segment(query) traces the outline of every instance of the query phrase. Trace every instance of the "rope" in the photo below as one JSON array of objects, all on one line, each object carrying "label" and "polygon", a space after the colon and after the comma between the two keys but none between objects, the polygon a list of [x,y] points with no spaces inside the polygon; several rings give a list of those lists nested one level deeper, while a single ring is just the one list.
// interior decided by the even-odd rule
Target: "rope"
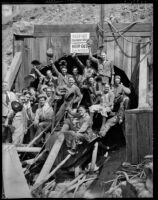
[{"label": "rope", "polygon": [[[137,22],[134,22],[130,24],[124,28],[118,31],[121,32],[125,30],[131,26],[137,23],[140,23],[140,21],[135,21]],[[102,28],[100,23],[98,23],[98,25],[102,32],[103,31],[105,33],[109,32],[110,31],[106,31],[103,29]]]},{"label": "rope", "polygon": [[[114,33],[112,34],[117,33],[121,36],[118,36],[118,38],[121,37],[127,41],[131,43],[138,44],[144,44],[151,43],[151,40],[150,40],[146,42],[135,42],[131,41],[122,35],[125,33],[120,34],[122,33],[119,33],[125,30],[129,27],[136,23],[139,23],[137,22],[132,23],[126,27],[120,30],[117,29],[110,21],[106,20],[105,21],[115,30],[110,32]],[[105,33],[109,32],[110,31],[105,31],[105,30],[101,28],[100,24],[98,24],[98,28]],[[114,40],[110,40],[108,41],[112,41]]]}]

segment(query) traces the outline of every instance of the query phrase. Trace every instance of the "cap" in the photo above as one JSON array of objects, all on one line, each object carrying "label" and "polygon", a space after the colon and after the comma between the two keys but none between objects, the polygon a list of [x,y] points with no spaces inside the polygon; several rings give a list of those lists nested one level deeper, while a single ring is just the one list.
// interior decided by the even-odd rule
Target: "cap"
[{"label": "cap", "polygon": [[23,106],[20,102],[16,101],[12,101],[11,104],[11,106],[14,112],[18,112],[22,111]]},{"label": "cap", "polygon": [[115,75],[115,79],[120,79],[122,78],[118,75]]},{"label": "cap", "polygon": [[48,88],[48,85],[42,85],[41,88],[41,90]]},{"label": "cap", "polygon": [[40,61],[36,60],[34,60],[30,63],[33,65],[40,65],[41,64]]},{"label": "cap", "polygon": [[29,76],[34,77],[32,78],[36,79],[36,75],[34,74],[29,74]]},{"label": "cap", "polygon": [[60,66],[65,66],[66,68],[67,64],[67,61],[65,60],[61,60],[59,63]]},{"label": "cap", "polygon": [[38,99],[43,98],[47,99],[47,96],[43,93],[42,93],[38,95]]}]

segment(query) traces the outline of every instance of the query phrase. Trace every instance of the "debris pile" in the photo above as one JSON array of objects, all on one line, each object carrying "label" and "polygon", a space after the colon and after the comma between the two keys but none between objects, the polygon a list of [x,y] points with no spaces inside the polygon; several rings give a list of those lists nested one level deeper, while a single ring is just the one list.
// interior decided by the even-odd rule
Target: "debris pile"
[{"label": "debris pile", "polygon": [[137,165],[132,165],[129,163],[123,163],[121,167],[122,170],[116,172],[116,177],[113,182],[109,190],[105,192],[105,197],[118,198],[134,198],[132,197],[138,198],[153,197],[153,159],[152,155],[148,155],[150,156],[145,156],[145,158],[143,162]]}]

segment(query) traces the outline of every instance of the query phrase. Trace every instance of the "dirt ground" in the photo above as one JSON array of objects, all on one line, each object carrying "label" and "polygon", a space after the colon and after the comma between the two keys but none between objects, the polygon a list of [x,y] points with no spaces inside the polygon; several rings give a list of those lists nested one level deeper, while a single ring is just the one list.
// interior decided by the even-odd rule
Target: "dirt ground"
[{"label": "dirt ground", "polygon": [[115,175],[115,173],[123,162],[125,162],[126,156],[125,154],[126,150],[125,146],[123,147],[122,147],[118,150],[110,152],[109,155],[109,160],[107,162],[105,161],[103,166],[101,170],[97,180],[92,183],[88,189],[92,195],[93,196],[98,198],[102,198],[106,195],[104,195],[105,191],[107,191],[110,187],[112,183],[113,182],[105,183],[106,182],[114,179]]}]

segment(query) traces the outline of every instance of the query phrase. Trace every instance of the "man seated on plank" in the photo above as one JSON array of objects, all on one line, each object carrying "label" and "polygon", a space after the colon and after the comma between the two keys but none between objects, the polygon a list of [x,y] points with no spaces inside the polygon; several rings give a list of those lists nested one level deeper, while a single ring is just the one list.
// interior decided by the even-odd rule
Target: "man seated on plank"
[{"label": "man seated on plank", "polygon": [[100,136],[103,137],[105,136],[110,129],[112,127],[117,124],[122,124],[124,120],[124,114],[125,110],[129,108],[129,97],[126,95],[129,95],[131,91],[130,90],[130,89],[124,86],[121,82],[121,77],[117,75],[115,77],[113,89],[114,95],[114,105],[113,112],[109,114],[113,114],[106,122],[103,128],[100,132]]},{"label": "man seated on plank", "polygon": [[103,84],[107,83],[111,85],[113,85],[114,79],[114,74],[115,74],[114,72],[113,63],[112,61],[107,59],[107,55],[105,51],[102,49],[98,58],[96,58],[92,55],[91,46],[91,41],[89,40],[88,39],[87,44],[89,51],[89,56],[91,60],[97,64],[98,68],[97,72],[97,76],[101,78]]},{"label": "man seated on plank", "polygon": [[114,99],[114,107],[113,111],[116,112],[118,111],[119,115],[119,123],[121,124],[123,122],[124,118],[124,114],[125,108],[126,110],[129,106],[129,102],[130,100],[128,96],[131,92],[131,90],[127,87],[124,86],[121,82],[121,77],[118,75],[116,75],[114,81],[113,90],[115,98]]},{"label": "man seated on plank", "polygon": [[100,130],[102,131],[102,130],[104,126],[109,113],[112,111],[114,103],[114,94],[110,89],[110,88],[109,84],[106,84],[104,90],[104,92],[101,97],[101,101],[100,104],[93,105],[89,107],[91,119],[92,122],[93,120],[93,116],[95,111],[96,111],[101,114],[103,118],[102,121],[102,125]]},{"label": "man seated on plank", "polygon": [[87,142],[91,141],[92,135],[92,130],[90,126],[90,117],[84,106],[79,106],[78,110],[78,114],[76,109],[74,110],[70,110],[72,109],[68,108],[68,117],[65,119],[64,124],[61,130],[62,133],[65,134],[65,138],[67,147],[70,148],[69,153],[75,154],[77,145],[78,144],[82,141],[87,141]]}]

